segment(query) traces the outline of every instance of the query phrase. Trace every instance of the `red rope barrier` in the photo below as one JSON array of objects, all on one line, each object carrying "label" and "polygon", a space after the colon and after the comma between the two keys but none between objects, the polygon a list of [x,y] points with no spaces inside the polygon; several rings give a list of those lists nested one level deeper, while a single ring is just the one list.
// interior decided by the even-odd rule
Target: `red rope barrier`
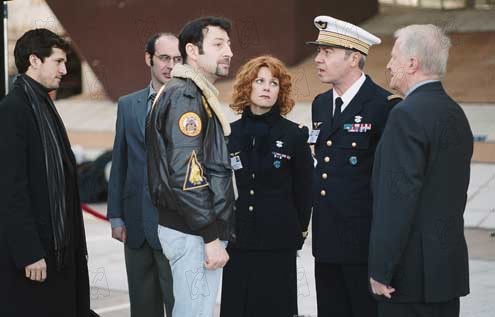
[{"label": "red rope barrier", "polygon": [[91,208],[86,204],[81,204],[81,206],[83,210],[84,211],[101,220],[108,221],[109,221],[108,218],[99,212]]}]

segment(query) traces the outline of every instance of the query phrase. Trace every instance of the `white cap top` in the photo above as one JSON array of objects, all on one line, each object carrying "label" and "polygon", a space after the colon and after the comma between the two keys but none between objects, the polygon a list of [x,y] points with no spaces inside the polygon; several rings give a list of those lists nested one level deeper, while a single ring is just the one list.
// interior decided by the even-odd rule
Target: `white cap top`
[{"label": "white cap top", "polygon": [[347,22],[339,20],[329,16],[319,16],[314,19],[314,24],[320,31],[316,41],[308,42],[306,43],[308,44],[341,47],[349,49],[353,49],[367,55],[370,47],[381,43],[381,40],[377,37],[363,29],[357,26]]}]

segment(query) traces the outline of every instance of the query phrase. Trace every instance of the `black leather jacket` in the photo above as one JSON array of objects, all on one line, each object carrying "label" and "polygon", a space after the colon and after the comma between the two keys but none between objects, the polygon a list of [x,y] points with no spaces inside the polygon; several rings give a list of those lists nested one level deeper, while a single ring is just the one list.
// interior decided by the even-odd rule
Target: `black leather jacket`
[{"label": "black leather jacket", "polygon": [[150,195],[159,212],[159,224],[183,232],[202,236],[206,243],[218,238],[222,240],[229,240],[234,232],[233,223],[234,194],[230,161],[222,126],[199,89],[192,80],[174,77],[169,83],[154,105],[147,118],[146,131],[147,155]]}]

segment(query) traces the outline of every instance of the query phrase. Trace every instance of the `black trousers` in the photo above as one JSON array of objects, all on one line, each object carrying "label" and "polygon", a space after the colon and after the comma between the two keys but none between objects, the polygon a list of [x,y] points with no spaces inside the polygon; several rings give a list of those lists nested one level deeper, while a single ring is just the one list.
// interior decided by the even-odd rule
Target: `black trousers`
[{"label": "black trousers", "polygon": [[369,290],[368,273],[367,264],[339,264],[315,262],[315,273],[317,297],[317,303],[318,317],[377,317],[377,308],[375,300],[372,298]]},{"label": "black trousers", "polygon": [[459,299],[457,297],[456,299],[442,303],[431,303],[427,304],[423,303],[404,303],[378,302],[378,311],[380,317],[398,317],[396,316],[405,317],[459,317],[460,309]]},{"label": "black trousers", "polygon": [[172,312],[174,303],[173,290],[173,284],[171,270],[168,260],[161,251],[152,249],[150,245],[145,241],[141,247],[137,249],[130,248],[126,245],[124,249],[126,268],[128,280],[131,316],[134,317],[164,317],[164,305],[165,303],[166,316],[172,316]]},{"label": "black trousers", "polygon": [[220,317],[292,317],[298,315],[297,300],[297,283],[296,250],[285,250],[251,251],[235,249],[227,249],[231,259],[224,268],[223,274],[221,308]]}]

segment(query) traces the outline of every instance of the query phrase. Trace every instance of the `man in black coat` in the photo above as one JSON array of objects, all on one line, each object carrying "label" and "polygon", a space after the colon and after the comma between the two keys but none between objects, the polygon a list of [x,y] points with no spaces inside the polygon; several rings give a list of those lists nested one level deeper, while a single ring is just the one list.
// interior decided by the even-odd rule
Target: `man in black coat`
[{"label": "man in black coat", "polygon": [[22,316],[55,317],[90,317],[89,302],[89,286],[87,266],[87,254],[82,215],[79,199],[75,161],[64,126],[47,92],[58,88],[62,78],[66,73],[66,53],[69,47],[63,39],[45,28],[27,31],[17,42],[14,51],[15,60],[19,75],[11,92],[0,102],[0,202],[0,317]]},{"label": "man in black coat", "polygon": [[314,21],[316,26],[320,31],[317,41],[309,43],[319,47],[315,59],[320,81],[334,85],[332,89],[316,97],[312,106],[313,129],[308,141],[314,144],[316,164],[314,179],[314,196],[312,228],[318,312],[318,316],[361,317],[365,316],[370,317],[376,316],[376,304],[369,292],[367,260],[368,256],[369,232],[371,224],[372,204],[370,184],[374,153],[386,122],[389,110],[397,100],[388,92],[377,85],[362,71],[368,51],[371,45],[380,43],[380,39],[360,28],[349,23],[326,16],[318,16]]},{"label": "man in black coat", "polygon": [[470,174],[470,164],[473,148],[473,137],[469,124],[461,107],[446,94],[440,81],[446,70],[450,41],[440,28],[433,25],[411,25],[396,32],[396,41],[387,67],[391,73],[390,87],[406,96],[391,112],[388,123],[377,150],[372,181],[374,198],[372,227],[369,254],[369,273],[372,290],[379,302],[380,317],[395,316],[459,316],[459,297],[469,294],[468,254],[464,234],[463,212],[465,208]]}]

